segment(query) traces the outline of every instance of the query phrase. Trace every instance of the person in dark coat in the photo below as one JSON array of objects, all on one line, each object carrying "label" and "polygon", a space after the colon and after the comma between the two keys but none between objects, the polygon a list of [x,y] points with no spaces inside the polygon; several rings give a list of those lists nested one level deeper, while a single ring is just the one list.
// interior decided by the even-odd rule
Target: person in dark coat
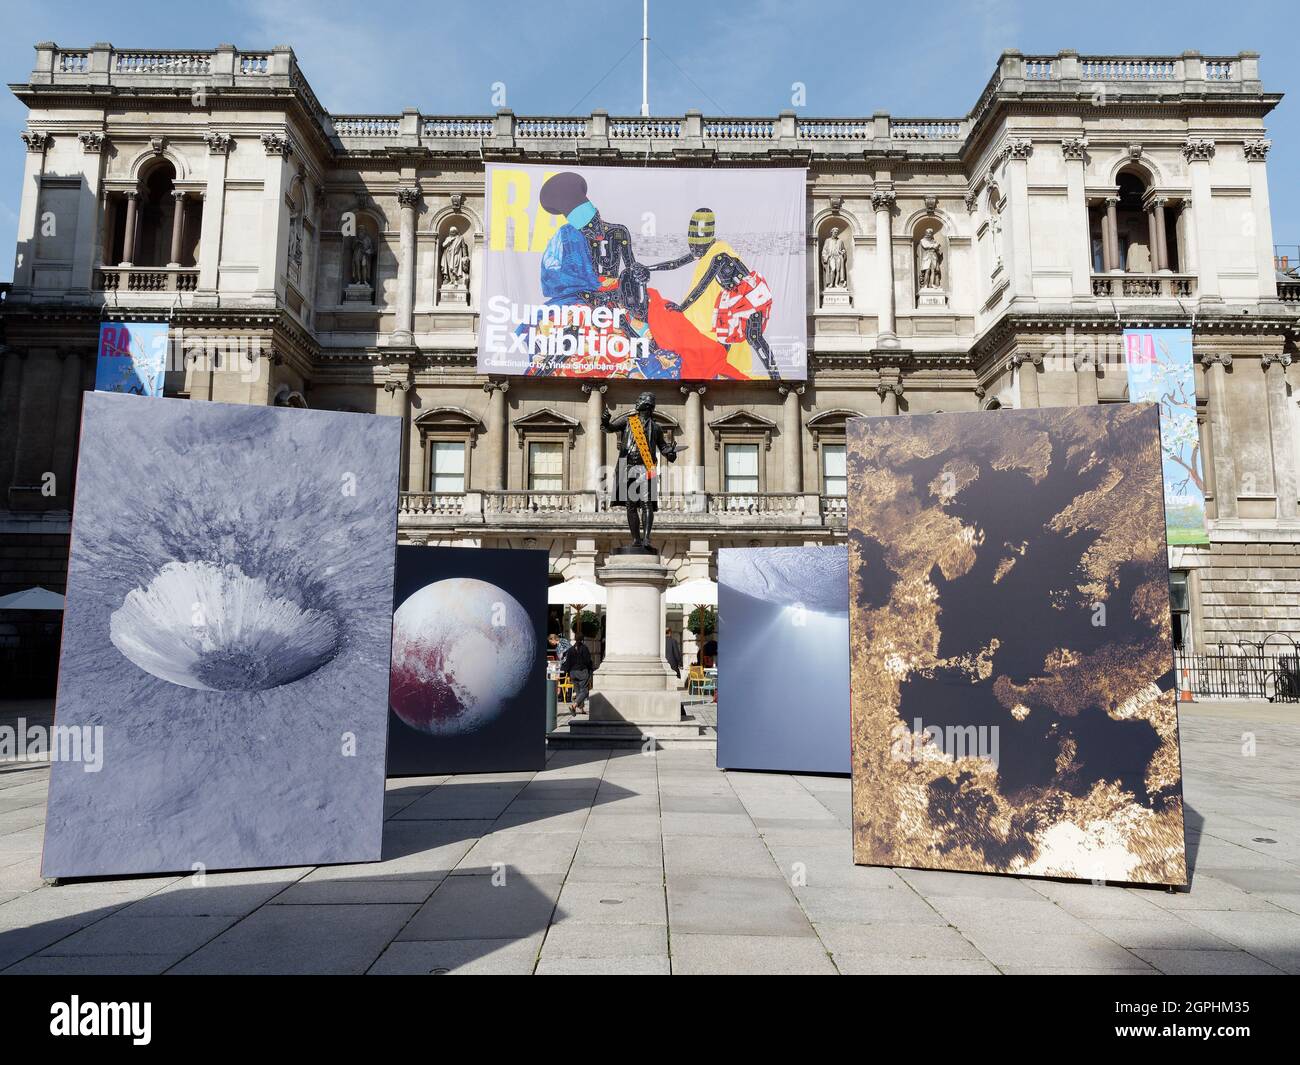
[{"label": "person in dark coat", "polygon": [[670,626],[666,629],[665,644],[665,658],[668,665],[680,680],[680,672],[683,662],[683,657],[681,645],[674,635]]},{"label": "person in dark coat", "polygon": [[591,652],[575,626],[575,640],[563,658],[561,670],[573,680],[573,713],[586,713],[594,662]]}]

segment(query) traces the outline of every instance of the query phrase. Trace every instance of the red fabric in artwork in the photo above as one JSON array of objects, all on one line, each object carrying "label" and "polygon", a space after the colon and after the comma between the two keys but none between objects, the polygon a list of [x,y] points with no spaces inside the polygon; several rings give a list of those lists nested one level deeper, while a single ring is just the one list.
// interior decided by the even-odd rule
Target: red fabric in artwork
[{"label": "red fabric in artwork", "polygon": [[739,380],[748,380],[747,376],[727,362],[727,348],[711,338],[702,335],[691,321],[682,313],[668,308],[667,303],[656,289],[650,288],[648,319],[651,334],[661,347],[676,352],[681,358],[680,378],[684,380],[711,380],[719,376]]}]

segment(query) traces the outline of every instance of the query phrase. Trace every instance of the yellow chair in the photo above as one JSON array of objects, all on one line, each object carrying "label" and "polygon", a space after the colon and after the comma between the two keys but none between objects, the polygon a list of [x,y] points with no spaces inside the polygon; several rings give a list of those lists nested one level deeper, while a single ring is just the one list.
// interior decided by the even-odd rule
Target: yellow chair
[{"label": "yellow chair", "polygon": [[688,695],[694,696],[702,693],[707,683],[704,670],[702,664],[696,663],[690,667],[688,674]]},{"label": "yellow chair", "polygon": [[562,702],[566,704],[570,703],[573,692],[573,683],[572,678],[567,675],[562,675],[557,681],[557,698]]}]

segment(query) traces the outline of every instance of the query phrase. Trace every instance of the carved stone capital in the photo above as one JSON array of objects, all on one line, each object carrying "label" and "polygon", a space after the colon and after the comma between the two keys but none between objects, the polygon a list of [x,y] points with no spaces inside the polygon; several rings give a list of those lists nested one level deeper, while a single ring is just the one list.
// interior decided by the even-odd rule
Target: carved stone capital
[{"label": "carved stone capital", "polygon": [[86,131],[78,134],[78,138],[82,145],[83,151],[88,154],[100,154],[102,150],[105,138],[102,132],[96,131]]},{"label": "carved stone capital", "polygon": [[1271,146],[1271,141],[1264,139],[1256,139],[1243,142],[1243,148],[1245,156],[1248,160],[1255,161],[1264,161],[1267,154]]},{"label": "carved stone capital", "polygon": [[781,396],[785,397],[792,393],[798,396],[802,396],[805,392],[805,386],[801,385],[779,385],[778,392]]},{"label": "carved stone capital", "polygon": [[1188,162],[1197,161],[1210,161],[1215,155],[1215,143],[1212,139],[1204,138],[1188,138],[1182,146],[1182,151]]},{"label": "carved stone capital", "polygon": [[52,136],[47,132],[39,130],[23,129],[20,133],[28,152],[36,153],[43,152],[52,142]]},{"label": "carved stone capital", "polygon": [[1074,354],[1072,361],[1076,372],[1082,372],[1085,368],[1096,370],[1098,361],[1096,353],[1084,352]]},{"label": "carved stone capital", "polygon": [[890,382],[881,380],[877,385],[876,390],[879,396],[883,399],[886,394],[892,393],[897,397],[901,397],[904,393],[904,387],[901,382]]},{"label": "carved stone capital", "polygon": [[231,135],[215,131],[210,131],[203,136],[211,155],[223,155],[227,154],[232,143]]},{"label": "carved stone capital", "polygon": [[1231,354],[1219,352],[1206,352],[1199,355],[1199,360],[1204,368],[1208,369],[1217,364],[1226,369],[1231,366],[1233,360]]},{"label": "carved stone capital", "polygon": [[265,151],[268,156],[277,155],[287,159],[293,152],[293,146],[287,135],[277,132],[266,132],[261,135],[261,140]]},{"label": "carved stone capital", "polygon": [[1020,368],[1023,364],[1028,363],[1037,368],[1041,367],[1044,361],[1044,357],[1042,353],[1035,352],[1031,353],[1017,352],[1010,357],[1009,361],[1011,366],[1015,368]]},{"label": "carved stone capital", "polygon": [[1261,358],[1261,366],[1266,372],[1271,366],[1276,365],[1280,366],[1283,370],[1290,365],[1292,361],[1292,356],[1288,353],[1284,352],[1282,353],[1265,353]]},{"label": "carved stone capital", "polygon": [[894,208],[896,201],[896,192],[892,189],[878,189],[873,191],[871,199],[873,210],[877,212],[891,212]]},{"label": "carved stone capital", "polygon": [[594,393],[602,395],[607,392],[608,386],[604,384],[585,383],[580,386],[580,390],[585,394],[589,396]]},{"label": "carved stone capital", "polygon": [[394,393],[398,391],[405,393],[411,388],[411,382],[408,380],[391,380],[385,382],[383,386],[384,390],[389,393]]},{"label": "carved stone capital", "polygon": [[503,395],[508,391],[510,386],[508,381],[493,381],[489,380],[483,384],[483,390],[489,394],[495,391],[500,391]]},{"label": "carved stone capital", "polygon": [[1018,160],[1027,160],[1033,153],[1033,141],[1028,138],[1009,138],[1006,144],[1004,150],[1009,159]]},{"label": "carved stone capital", "polygon": [[1061,145],[1063,157],[1067,160],[1084,161],[1089,143],[1085,137],[1069,138],[1062,140]]},{"label": "carved stone capital", "polygon": [[707,391],[706,386],[702,385],[681,385],[679,390],[684,395],[688,395],[694,392],[702,397]]},{"label": "carved stone capital", "polygon": [[419,189],[415,187],[404,187],[398,189],[397,198],[399,205],[404,208],[414,208],[418,207],[421,199],[421,193]]}]

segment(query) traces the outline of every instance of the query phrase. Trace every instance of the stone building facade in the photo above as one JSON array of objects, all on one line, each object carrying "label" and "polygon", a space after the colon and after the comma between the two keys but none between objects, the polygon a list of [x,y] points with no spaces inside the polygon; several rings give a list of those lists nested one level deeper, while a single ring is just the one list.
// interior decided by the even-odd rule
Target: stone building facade
[{"label": "stone building facade", "polygon": [[1171,550],[1171,578],[1185,639],[1198,648],[1300,629],[1300,524],[1297,515],[1300,284],[1273,272],[1265,119],[1281,98],[1264,90],[1255,53],[1125,58],[1005,53],[970,112],[954,119],[814,118],[791,112],[761,118],[565,116],[332,115],[321,106],[290,49],[166,52],[37,45],[35,70],[11,89],[29,110],[16,268],[0,314],[0,529],[4,591],[37,583],[58,587],[67,543],[81,395],[93,382],[97,330],[103,320],[168,320],[175,346],[167,394],[205,400],[380,412],[405,419],[400,541],[547,548],[555,579],[591,575],[624,528],[597,488],[610,444],[598,429],[603,408],[626,409],[640,383],[484,378],[475,369],[486,160],[658,166],[794,166],[807,168],[809,380],[657,386],[661,412],[694,463],[704,489],[663,507],[655,535],[680,580],[712,574],[717,547],[841,542],[845,536],[844,421],[851,417],[1125,401],[1121,331],[1127,326],[1192,326],[1212,544]]}]

